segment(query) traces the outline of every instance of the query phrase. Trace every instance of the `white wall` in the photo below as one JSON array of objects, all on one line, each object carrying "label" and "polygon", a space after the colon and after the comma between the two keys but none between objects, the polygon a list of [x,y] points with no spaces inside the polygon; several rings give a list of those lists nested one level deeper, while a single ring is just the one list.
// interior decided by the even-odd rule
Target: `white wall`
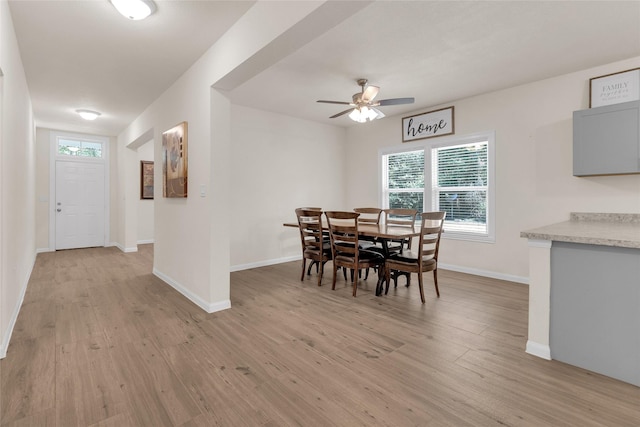
[{"label": "white wall", "polygon": [[0,69],[3,73],[0,93],[2,105],[0,119],[0,317],[0,358],[5,357],[9,340],[24,294],[35,259],[35,136],[31,100],[7,2],[0,1]]},{"label": "white wall", "polygon": [[49,240],[50,190],[50,129],[36,128],[36,186],[35,190],[36,194],[36,247],[39,252],[45,252],[50,250]]},{"label": "white wall", "polygon": [[[230,307],[230,239],[235,230],[230,229],[231,220],[235,213],[231,201],[232,150],[234,150],[231,132],[231,106],[222,89],[229,90],[286,56],[314,36],[326,30],[364,6],[360,3],[318,2],[258,2],[178,80],[118,136],[120,177],[128,177],[138,168],[127,152],[129,147],[144,134],[150,132],[154,135],[155,159],[161,159],[161,133],[183,121],[188,121],[188,199],[155,198],[155,226],[154,273],[207,311],[214,311]],[[122,189],[119,217],[119,241],[127,248],[134,244],[135,228],[130,224],[137,221],[131,218],[131,212],[135,211],[134,196],[122,181],[117,188]],[[278,229],[282,226],[279,206],[275,212],[264,211],[261,219],[277,218]],[[161,182],[161,167],[156,167],[155,182]]]},{"label": "white wall", "polygon": [[[137,243],[152,243],[154,240],[154,199],[139,199],[137,205],[138,205],[137,214]],[[140,161],[154,161],[154,145],[152,140],[139,147],[137,151],[138,157],[138,163],[140,166]],[[154,181],[154,188],[159,188],[161,192],[161,187],[157,187],[160,183]],[[154,162],[154,173],[155,171],[155,167],[162,167],[159,161],[156,166]]]},{"label": "white wall", "polygon": [[283,227],[283,222],[295,222],[295,209],[302,206],[318,206],[328,209],[343,209],[346,205],[344,186],[346,129],[239,106],[232,105],[232,145],[231,151],[230,206],[234,207],[231,219],[231,261],[232,271],[300,257],[300,238],[297,230]]},{"label": "white wall", "polygon": [[[460,136],[485,131],[496,131],[496,242],[492,244],[443,239],[440,255],[442,266],[524,282],[528,281],[528,249],[526,240],[519,237],[520,231],[569,219],[569,213],[575,211],[640,213],[640,175],[614,176],[576,178],[572,176],[572,111],[588,108],[588,83],[590,78],[606,74],[640,67],[640,57],[504,90],[414,111],[419,113],[451,105],[455,105],[455,133]],[[347,155],[349,159],[358,158],[361,169],[346,173],[347,198],[352,205],[377,205],[379,198],[378,150],[383,147],[401,146],[401,117],[388,117],[383,120],[349,128]]]}]

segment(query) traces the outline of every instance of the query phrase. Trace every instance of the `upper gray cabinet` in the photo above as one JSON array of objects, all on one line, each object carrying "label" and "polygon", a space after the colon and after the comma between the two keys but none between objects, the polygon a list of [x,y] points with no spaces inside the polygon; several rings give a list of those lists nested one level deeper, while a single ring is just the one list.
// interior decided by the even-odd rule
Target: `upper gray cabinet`
[{"label": "upper gray cabinet", "polygon": [[624,174],[640,173],[640,100],[576,111],[573,114],[573,176]]}]

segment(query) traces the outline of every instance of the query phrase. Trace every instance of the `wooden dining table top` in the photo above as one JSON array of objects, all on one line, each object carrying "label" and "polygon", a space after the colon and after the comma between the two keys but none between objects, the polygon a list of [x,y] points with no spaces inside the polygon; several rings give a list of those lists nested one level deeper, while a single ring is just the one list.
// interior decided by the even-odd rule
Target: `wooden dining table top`
[{"label": "wooden dining table top", "polygon": [[[416,225],[412,227],[394,225],[380,224],[358,223],[358,234],[364,236],[381,238],[386,239],[399,239],[419,236],[421,231],[421,225]],[[296,222],[282,224],[286,227],[291,227],[298,228],[298,223]],[[323,222],[323,229],[328,230],[328,225],[324,219]]]}]

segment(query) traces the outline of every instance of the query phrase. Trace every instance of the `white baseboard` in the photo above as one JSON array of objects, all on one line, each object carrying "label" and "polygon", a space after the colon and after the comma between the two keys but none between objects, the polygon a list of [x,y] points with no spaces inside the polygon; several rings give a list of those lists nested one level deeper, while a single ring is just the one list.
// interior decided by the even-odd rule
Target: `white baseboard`
[{"label": "white baseboard", "polygon": [[[485,270],[447,264],[439,263],[439,269],[460,272],[485,277],[525,284],[529,284],[529,278],[520,276],[512,275]],[[300,260],[302,256],[298,255],[297,256],[293,256],[244,264],[232,266],[229,271],[233,272],[283,263]]]},{"label": "white baseboard", "polygon": [[154,268],[153,269],[153,274],[172,287],[188,299],[208,313],[212,313],[231,308],[230,300],[219,301],[211,303],[204,300],[187,289],[176,281]]},{"label": "white baseboard", "polygon": [[18,300],[11,316],[7,330],[2,332],[3,334],[2,339],[0,343],[0,359],[5,358],[12,334],[22,305],[24,301],[24,299],[28,285],[29,279],[35,265],[36,255],[34,254],[31,264],[25,279],[22,284]]},{"label": "white baseboard", "polygon": [[121,245],[118,243],[114,243],[113,246],[115,246],[123,252],[126,253],[130,253],[137,252],[138,250],[137,245],[136,247],[132,247],[126,248]]},{"label": "white baseboard", "polygon": [[298,256],[293,256],[280,258],[276,259],[261,261],[252,263],[236,265],[230,267],[230,272],[240,271],[255,268],[273,265],[294,261],[301,259],[301,255],[296,255]]},{"label": "white baseboard", "polygon": [[54,249],[46,248],[37,248],[36,251],[37,254],[42,253],[52,252],[56,251]]},{"label": "white baseboard", "polygon": [[548,360],[551,360],[550,352],[550,348],[548,345],[544,345],[528,340],[526,346],[526,353]]},{"label": "white baseboard", "polygon": [[147,239],[145,240],[139,240],[138,239],[137,244],[152,244],[154,243],[154,239]]},{"label": "white baseboard", "polygon": [[529,285],[529,278],[520,276],[512,275],[490,271],[448,264],[439,263],[438,268],[443,270],[447,270],[470,274],[479,276],[486,277],[513,282],[525,284]]}]

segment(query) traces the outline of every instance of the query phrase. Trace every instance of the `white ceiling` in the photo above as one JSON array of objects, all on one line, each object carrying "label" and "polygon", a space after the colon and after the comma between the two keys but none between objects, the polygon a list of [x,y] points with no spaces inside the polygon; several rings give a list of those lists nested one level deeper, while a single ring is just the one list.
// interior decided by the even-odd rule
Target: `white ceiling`
[{"label": "white ceiling", "polygon": [[[158,11],[146,20],[132,21],[121,16],[107,0],[47,0],[43,1],[23,0],[10,0],[9,4],[31,95],[37,126],[98,134],[117,135],[173,83],[223,34],[237,21],[254,2],[232,1],[156,1]],[[75,109],[88,109],[101,112],[102,116],[94,122],[86,122],[75,113]]]},{"label": "white ceiling", "polygon": [[[313,41],[230,92],[229,96],[234,103],[326,123],[344,126],[355,125],[345,116],[333,120],[327,117],[343,110],[345,106],[315,103],[319,99],[348,101],[359,88],[354,81],[361,77],[368,78],[371,84],[381,87],[378,98],[415,97],[414,105],[381,107],[385,114],[393,115],[633,57],[640,56],[640,1],[376,1]],[[107,0],[61,1],[13,1],[10,6],[34,106],[37,126],[112,135],[118,134],[172,83],[227,29],[251,6],[252,2],[188,1],[157,1],[159,11],[148,20],[133,22],[118,15]],[[72,112],[79,107],[101,111],[103,116],[88,126]]]}]

